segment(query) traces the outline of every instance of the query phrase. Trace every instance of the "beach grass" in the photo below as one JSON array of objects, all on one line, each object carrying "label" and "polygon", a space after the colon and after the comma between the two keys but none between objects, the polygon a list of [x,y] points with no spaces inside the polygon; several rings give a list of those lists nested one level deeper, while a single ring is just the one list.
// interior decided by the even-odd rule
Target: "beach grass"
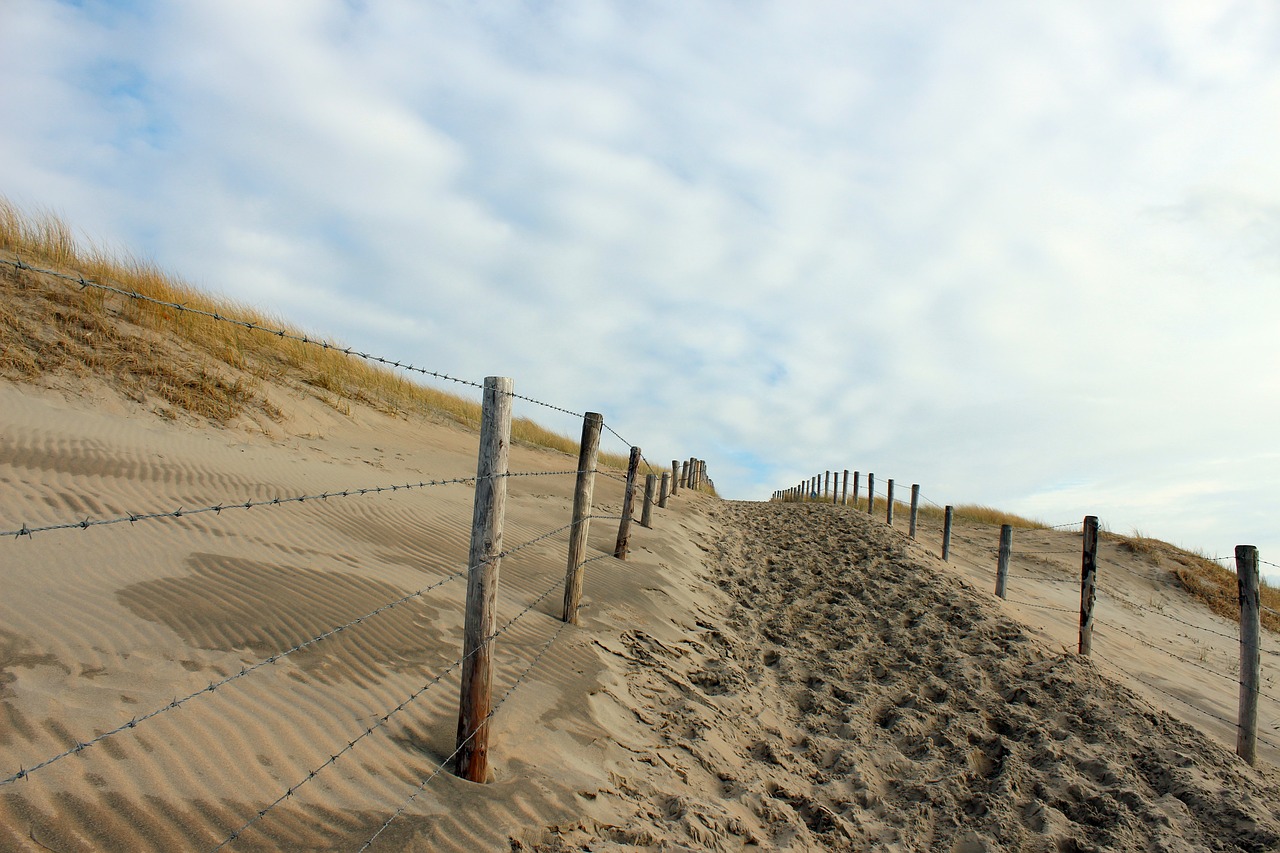
[{"label": "beach grass", "polygon": [[[339,342],[306,332],[242,302],[211,295],[149,261],[80,242],[64,219],[50,212],[28,214],[0,196],[0,248],[23,260],[146,297],[137,299],[16,270],[4,277],[5,298],[0,307],[0,376],[28,381],[56,370],[114,376],[121,381],[126,394],[137,399],[160,398],[157,413],[172,418],[180,411],[225,423],[252,409],[277,422],[284,416],[263,391],[266,381],[296,386],[340,412],[350,415],[352,402],[395,416],[423,415],[446,419],[473,429],[479,426],[482,406],[473,399],[419,383],[388,366],[343,353]],[[577,455],[578,440],[523,417],[514,420],[511,434],[514,442]],[[173,336],[186,347],[188,358],[176,358],[155,345],[159,336]],[[198,312],[207,312],[287,333],[282,336],[222,321]],[[607,467],[626,470],[627,455],[602,452],[599,461]],[[149,300],[184,306],[194,312],[168,307]],[[206,362],[191,356],[197,353],[209,357]],[[296,339],[305,337],[330,348]]]}]

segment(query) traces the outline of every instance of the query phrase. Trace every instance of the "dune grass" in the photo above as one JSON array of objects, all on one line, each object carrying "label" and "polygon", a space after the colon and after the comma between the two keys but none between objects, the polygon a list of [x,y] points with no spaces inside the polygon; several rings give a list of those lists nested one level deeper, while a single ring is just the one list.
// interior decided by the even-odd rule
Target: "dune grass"
[{"label": "dune grass", "polygon": [[[264,382],[300,388],[347,415],[355,402],[388,414],[433,416],[478,429],[481,404],[460,395],[419,384],[390,368],[331,349],[221,321],[217,319],[5,267],[0,318],[0,375],[21,381],[60,371],[114,377],[127,395],[139,401],[159,397],[158,414],[174,418],[177,410],[224,423],[252,410],[278,422],[284,415],[266,396]],[[336,341],[311,335],[243,303],[211,295],[148,262],[117,252],[81,245],[66,222],[52,213],[27,214],[0,196],[0,249],[24,260],[158,300],[218,314],[339,347]],[[512,428],[513,441],[577,456],[578,439],[544,427],[530,418],[516,418]],[[601,453],[602,465],[625,470],[628,456],[616,453]],[[166,338],[181,344],[176,351]]]}]

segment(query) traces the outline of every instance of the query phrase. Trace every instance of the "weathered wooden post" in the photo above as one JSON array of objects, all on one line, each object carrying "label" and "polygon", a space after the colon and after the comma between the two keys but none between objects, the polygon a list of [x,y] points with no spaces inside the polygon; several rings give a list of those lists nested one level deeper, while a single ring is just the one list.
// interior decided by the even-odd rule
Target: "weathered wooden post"
[{"label": "weathered wooden post", "polygon": [[894,515],[894,502],[895,480],[891,478],[887,480],[887,506],[886,521],[888,525],[892,526]]},{"label": "weathered wooden post", "polygon": [[459,776],[472,782],[485,783],[488,773],[488,730],[486,724],[491,712],[493,637],[496,626],[496,601],[502,545],[511,427],[513,379],[503,377],[487,377],[484,382],[483,401],[471,538],[468,561],[468,573],[457,741],[456,769]]},{"label": "weathered wooden post", "polygon": [[841,502],[842,505],[847,505],[848,501],[849,483],[849,477],[850,473],[848,469],[844,469],[843,484]]},{"label": "weathered wooden post", "polygon": [[679,477],[679,460],[673,460],[670,475],[670,492],[671,496],[676,496],[678,493]]},{"label": "weathered wooden post", "polygon": [[831,493],[833,504],[838,505],[840,501],[840,474],[838,471],[833,473],[833,485]]},{"label": "weathered wooden post", "polygon": [[995,593],[1000,598],[1006,598],[1006,590],[1007,578],[1011,553],[1012,527],[1009,523],[1001,526]]},{"label": "weathered wooden post", "polygon": [[1081,598],[1078,654],[1085,656],[1091,655],[1093,625],[1093,612],[1096,595],[1097,552],[1098,538],[1098,520],[1096,516],[1086,516],[1084,520],[1081,584]]},{"label": "weathered wooden post", "polygon": [[1235,547],[1236,569],[1240,610],[1240,676],[1237,754],[1249,764],[1254,766],[1256,759],[1258,698],[1261,682],[1260,653],[1260,604],[1258,550],[1255,546],[1241,546]]},{"label": "weathered wooden post", "polygon": [[868,496],[868,506],[867,510],[868,514],[874,514],[874,508],[875,493],[874,484],[874,473],[869,473],[867,478]]},{"label": "weathered wooden post", "polygon": [[913,484],[911,502],[909,535],[911,539],[915,539],[917,535],[917,523],[919,506],[920,488],[919,484]]},{"label": "weathered wooden post", "polygon": [[858,497],[860,489],[860,473],[855,470],[853,477],[854,477],[851,498],[851,505],[856,509],[858,505]]},{"label": "weathered wooden post", "polygon": [[688,488],[688,462],[684,461],[681,466],[680,481],[680,488]]},{"label": "weathered wooden post", "polygon": [[668,500],[671,478],[671,472],[663,471],[661,478],[660,491],[658,504],[659,508],[666,509]]},{"label": "weathered wooden post", "polygon": [[954,512],[954,508],[948,504],[944,509],[944,524],[942,548],[942,554],[941,559],[945,562],[949,561]]},{"label": "weathered wooden post", "polygon": [[562,621],[577,625],[577,612],[580,604],[582,589],[582,570],[587,544],[603,417],[597,413],[587,412],[584,418],[574,498],[573,512],[568,554]]},{"label": "weathered wooden post", "polygon": [[620,525],[615,547],[615,557],[620,560],[626,560],[629,544],[637,471],[641,454],[640,447],[631,447],[623,501]]},{"label": "weathered wooden post", "polygon": [[647,474],[645,478],[645,490],[644,499],[641,516],[641,525],[647,529],[652,529],[652,508],[654,501],[654,496],[656,485],[656,475],[652,474]]},{"label": "weathered wooden post", "polygon": [[825,473],[825,477],[823,489],[821,496],[824,502],[831,490],[831,471],[827,470]]}]

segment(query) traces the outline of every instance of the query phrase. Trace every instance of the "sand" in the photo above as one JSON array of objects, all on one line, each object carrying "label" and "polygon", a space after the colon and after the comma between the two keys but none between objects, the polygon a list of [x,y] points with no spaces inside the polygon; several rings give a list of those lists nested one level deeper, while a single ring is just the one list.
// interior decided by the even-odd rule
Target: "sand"
[{"label": "sand", "polygon": [[[558,621],[567,533],[556,534],[502,561],[499,624],[520,616],[497,641],[497,698],[519,682],[492,720],[492,782],[476,786],[437,769],[454,748],[463,589],[472,490],[455,484],[241,509],[233,503],[470,476],[475,470],[475,434],[447,424],[395,418],[353,405],[348,415],[286,388],[266,388],[285,420],[214,426],[189,418],[171,419],[83,377],[38,387],[0,383],[0,530],[223,504],[223,511],[5,538],[0,544],[0,774],[7,777],[147,715],[144,719],[0,788],[0,850],[310,850],[391,850],[1280,850],[1280,789],[1269,745],[1254,769],[1232,755],[1234,693],[1208,670],[1229,666],[1231,628],[1167,584],[1159,570],[1118,552],[1099,618],[1130,633],[1099,631],[1096,663],[1075,656],[1071,615],[1027,605],[1071,606],[1071,554],[1016,559],[1009,603],[990,596],[995,533],[978,527],[960,532],[954,564],[938,561],[927,528],[917,542],[852,508],[734,503],[686,492],[654,512],[653,530],[633,526],[633,553],[626,563],[610,558],[617,523],[594,521],[581,625]],[[512,478],[505,545],[528,542],[569,522],[573,476]],[[511,469],[528,473],[568,471],[575,459],[517,446]],[[1079,534],[1047,532],[1017,539],[1024,551],[1069,551]],[[599,479],[596,512],[619,512],[622,484]],[[269,664],[262,661],[348,623],[351,627]],[[1264,672],[1274,672],[1275,642],[1269,635]],[[1155,688],[1119,675],[1111,664],[1145,677]],[[1274,726],[1280,710],[1264,705],[1263,722]]]}]

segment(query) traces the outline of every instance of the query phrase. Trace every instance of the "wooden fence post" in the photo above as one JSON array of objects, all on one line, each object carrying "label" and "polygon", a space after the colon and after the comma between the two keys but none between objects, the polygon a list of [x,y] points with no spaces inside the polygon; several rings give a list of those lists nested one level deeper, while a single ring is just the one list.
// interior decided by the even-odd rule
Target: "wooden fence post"
[{"label": "wooden fence post", "polygon": [[658,504],[659,508],[666,508],[669,494],[671,476],[670,472],[664,471],[661,477],[660,491]]},{"label": "wooden fence post", "polygon": [[681,466],[680,481],[680,488],[688,488],[688,462],[684,461]]},{"label": "wooden fence post", "polygon": [[679,479],[679,464],[678,460],[673,460],[670,475],[670,495],[675,497],[678,493]]},{"label": "wooden fence post", "polygon": [[573,513],[568,554],[562,621],[577,625],[577,612],[580,604],[582,588],[582,571],[588,536],[603,417],[600,413],[587,412],[584,417],[574,498]]},{"label": "wooden fence post", "polygon": [[1258,697],[1261,681],[1260,654],[1260,603],[1258,549],[1254,546],[1236,546],[1235,552],[1240,610],[1240,676],[1237,754],[1249,764],[1254,766],[1256,759]]},{"label": "wooden fence post", "polygon": [[1083,656],[1091,655],[1093,625],[1093,613],[1096,596],[1096,584],[1098,533],[1098,520],[1096,516],[1086,516],[1084,520],[1081,583],[1081,602],[1078,653]]},{"label": "wooden fence post", "polygon": [[641,516],[641,526],[651,530],[652,527],[652,508],[654,501],[654,497],[656,482],[656,475],[652,474],[647,474],[645,478],[645,493]]},{"label": "wooden fence post", "polygon": [[489,731],[486,725],[491,712],[493,637],[496,626],[496,600],[502,544],[510,444],[513,380],[505,377],[487,377],[484,382],[482,415],[469,557],[457,742],[456,770],[459,776],[473,782],[483,783],[487,780]]},{"label": "wooden fence post", "polygon": [[913,484],[911,502],[909,535],[911,539],[915,539],[917,535],[917,523],[919,506],[920,488],[919,484]]},{"label": "wooden fence post", "polygon": [[843,484],[841,502],[842,505],[847,505],[848,501],[849,483],[849,477],[850,473],[848,469],[844,469]]},{"label": "wooden fence post", "polygon": [[868,514],[874,514],[874,508],[875,493],[874,484],[874,473],[869,473],[867,478],[868,494],[868,506],[867,510]]},{"label": "wooden fence post", "polygon": [[886,521],[888,525],[892,526],[894,515],[894,502],[895,480],[891,478],[887,480],[887,506]]},{"label": "wooden fence post", "polygon": [[1012,527],[1009,523],[1001,526],[995,594],[1002,599],[1006,597],[1007,578],[1011,553]]},{"label": "wooden fence post", "polygon": [[833,505],[838,505],[840,502],[840,473],[837,471],[833,473],[833,482],[832,493],[831,491]]},{"label": "wooden fence post", "polygon": [[856,510],[858,503],[858,497],[860,489],[860,473],[855,470],[854,475],[851,499],[851,504]]},{"label": "wooden fence post", "polygon": [[954,512],[953,506],[947,505],[944,509],[944,524],[942,548],[942,554],[941,559],[945,562],[949,561]]},{"label": "wooden fence post", "polygon": [[641,455],[640,447],[631,447],[619,530],[615,547],[615,557],[620,560],[626,560],[629,544],[637,471]]},{"label": "wooden fence post", "polygon": [[827,470],[825,473],[825,479],[822,494],[821,496],[824,501],[831,491],[831,471]]}]

